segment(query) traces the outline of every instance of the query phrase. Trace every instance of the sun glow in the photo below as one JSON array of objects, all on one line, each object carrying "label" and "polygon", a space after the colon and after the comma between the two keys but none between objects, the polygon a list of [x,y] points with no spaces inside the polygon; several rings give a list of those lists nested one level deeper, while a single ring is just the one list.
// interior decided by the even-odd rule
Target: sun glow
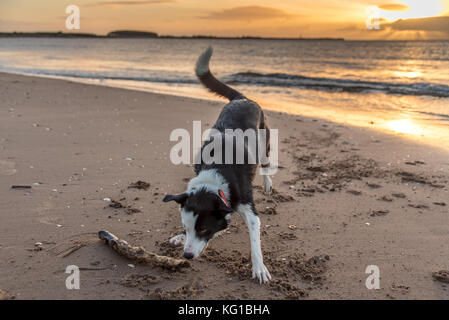
[{"label": "sun glow", "polygon": [[398,1],[397,4],[401,4],[409,7],[403,11],[393,11],[385,10],[381,9],[381,17],[392,21],[400,19],[404,19],[423,18],[436,16],[440,15],[444,12],[445,8],[443,1],[439,0],[406,0],[402,1]]},{"label": "sun glow", "polygon": [[395,133],[409,134],[418,135],[422,133],[422,129],[410,120],[408,119],[403,119],[399,120],[396,120],[388,122],[387,123],[387,127],[392,131],[397,132]]}]

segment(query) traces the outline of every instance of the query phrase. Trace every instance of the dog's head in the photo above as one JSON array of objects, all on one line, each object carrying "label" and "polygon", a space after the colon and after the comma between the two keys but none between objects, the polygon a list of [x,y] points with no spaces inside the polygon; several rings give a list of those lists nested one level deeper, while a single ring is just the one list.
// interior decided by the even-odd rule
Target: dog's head
[{"label": "dog's head", "polygon": [[217,194],[202,188],[191,192],[174,195],[168,195],[164,197],[163,202],[176,201],[181,207],[181,213],[183,226],[186,233],[186,239],[184,247],[184,257],[190,259],[198,257],[206,247],[209,241],[222,230],[226,229],[230,220],[230,215],[233,211],[226,199],[223,199],[223,195]]}]

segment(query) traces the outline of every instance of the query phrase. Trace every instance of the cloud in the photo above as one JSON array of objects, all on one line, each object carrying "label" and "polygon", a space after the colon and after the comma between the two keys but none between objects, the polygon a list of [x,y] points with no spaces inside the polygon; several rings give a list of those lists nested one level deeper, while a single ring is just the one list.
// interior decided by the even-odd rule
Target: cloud
[{"label": "cloud", "polygon": [[228,9],[224,9],[220,11],[211,12],[204,16],[200,16],[199,18],[206,19],[237,20],[259,20],[266,19],[285,18],[289,18],[295,16],[278,9],[268,7],[258,6],[244,6],[242,7],[237,7]]},{"label": "cloud", "polygon": [[437,32],[441,32],[445,33],[449,35],[449,16],[441,16],[443,17],[438,17],[422,18],[398,20],[392,23],[385,25],[397,31],[418,31]]},{"label": "cloud", "polygon": [[381,4],[383,5],[378,5],[378,8],[382,10],[391,11],[408,11],[409,9],[410,8],[406,5],[402,4]]},{"label": "cloud", "polygon": [[174,0],[150,0],[146,1],[102,1],[86,5],[88,7],[92,7],[109,6],[113,7],[122,6],[144,5],[161,4],[166,3],[170,3],[177,2]]}]

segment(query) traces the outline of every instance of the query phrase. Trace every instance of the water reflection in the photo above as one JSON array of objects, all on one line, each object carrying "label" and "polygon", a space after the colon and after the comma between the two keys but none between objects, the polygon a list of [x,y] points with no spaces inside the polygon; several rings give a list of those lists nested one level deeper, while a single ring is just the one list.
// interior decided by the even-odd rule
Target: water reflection
[{"label": "water reflection", "polygon": [[399,119],[401,120],[387,121],[386,126],[387,124],[387,128],[396,133],[408,134],[413,135],[420,135],[423,133],[423,129],[418,125],[411,120],[409,119]]}]

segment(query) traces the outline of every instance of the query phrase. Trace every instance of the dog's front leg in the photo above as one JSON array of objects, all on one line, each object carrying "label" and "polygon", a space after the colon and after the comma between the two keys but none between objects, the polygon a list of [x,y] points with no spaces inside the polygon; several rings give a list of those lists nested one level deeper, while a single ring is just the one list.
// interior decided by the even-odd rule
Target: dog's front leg
[{"label": "dog's front leg", "polygon": [[272,181],[270,177],[271,176],[265,175],[263,176],[263,180],[264,190],[266,194],[267,194],[271,193],[272,189]]},{"label": "dog's front leg", "polygon": [[257,277],[260,283],[267,282],[271,279],[271,275],[266,267],[263,262],[263,257],[261,248],[260,233],[260,221],[259,217],[255,214],[253,210],[249,204],[240,205],[237,210],[247,224],[249,232],[251,248],[252,272],[253,279]]}]

